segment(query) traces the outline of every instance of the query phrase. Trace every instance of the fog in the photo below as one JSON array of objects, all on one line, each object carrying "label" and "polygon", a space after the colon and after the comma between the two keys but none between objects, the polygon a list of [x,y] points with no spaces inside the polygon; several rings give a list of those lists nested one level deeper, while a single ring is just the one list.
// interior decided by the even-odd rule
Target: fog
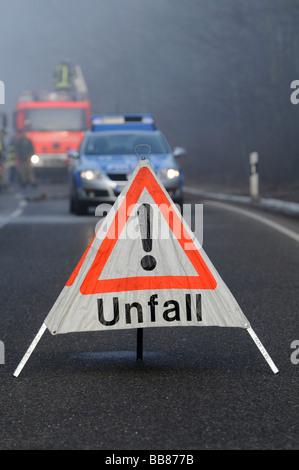
[{"label": "fog", "polygon": [[248,157],[250,152],[258,150],[261,162],[260,169],[263,180],[273,185],[294,183],[299,177],[299,107],[290,102],[290,83],[299,78],[298,52],[299,48],[299,0],[66,0],[0,0],[0,78],[6,86],[6,103],[0,107],[9,113],[10,121],[18,93],[27,89],[50,89],[54,66],[66,58],[80,65],[87,83],[94,113],[119,113],[152,112],[158,125],[173,146],[178,145],[185,147],[188,153],[181,161],[187,179],[199,184],[214,182],[232,186],[246,183],[249,172]]}]

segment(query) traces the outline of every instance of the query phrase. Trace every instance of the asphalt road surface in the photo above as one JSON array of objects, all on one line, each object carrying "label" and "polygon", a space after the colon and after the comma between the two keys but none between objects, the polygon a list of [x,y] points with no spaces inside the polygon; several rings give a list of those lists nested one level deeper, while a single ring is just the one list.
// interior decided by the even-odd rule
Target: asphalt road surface
[{"label": "asphalt road surface", "polygon": [[[238,328],[197,327],[144,329],[144,354],[142,362],[136,362],[136,330],[80,333],[52,336],[47,330],[18,378],[14,377],[13,373],[92,237],[97,220],[93,215],[80,217],[68,214],[67,186],[63,185],[48,185],[12,194],[0,194],[1,221],[0,226],[1,279],[0,338],[5,347],[5,363],[0,365],[0,449],[70,449],[175,451],[245,449],[299,449],[299,413],[298,390],[299,365],[291,363],[292,341],[299,340],[298,321],[298,288],[299,254],[297,241],[267,225],[217,203],[192,199],[196,203],[204,202],[204,249],[237,300],[279,370],[278,375],[273,373],[246,331]],[[261,214],[287,226],[295,233],[299,233],[299,222],[287,218]]]}]

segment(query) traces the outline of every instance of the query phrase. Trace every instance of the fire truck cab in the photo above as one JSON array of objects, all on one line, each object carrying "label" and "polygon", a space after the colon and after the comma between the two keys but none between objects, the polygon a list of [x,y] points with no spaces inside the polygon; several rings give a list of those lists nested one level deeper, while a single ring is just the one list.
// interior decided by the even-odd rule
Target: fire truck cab
[{"label": "fire truck cab", "polygon": [[73,94],[69,92],[56,91],[48,93],[38,93],[28,92],[24,93],[19,97],[14,117],[15,137],[19,138],[23,132],[32,141],[35,153],[31,158],[31,164],[37,169],[47,170],[48,169],[66,169],[68,161],[67,153],[71,149],[79,149],[85,131],[91,127],[91,114],[90,103],[88,99],[74,99]]},{"label": "fire truck cab", "polygon": [[34,154],[31,158],[31,164],[37,173],[49,174],[53,170],[66,170],[68,166],[68,151],[79,149],[86,130],[91,128],[91,107],[88,95],[88,89],[83,74],[79,65],[73,65],[66,61],[56,66],[54,73],[54,90],[49,92],[42,91],[38,92],[27,91],[22,93],[17,102],[14,118],[14,136],[17,140],[23,133],[31,140],[34,148]]}]

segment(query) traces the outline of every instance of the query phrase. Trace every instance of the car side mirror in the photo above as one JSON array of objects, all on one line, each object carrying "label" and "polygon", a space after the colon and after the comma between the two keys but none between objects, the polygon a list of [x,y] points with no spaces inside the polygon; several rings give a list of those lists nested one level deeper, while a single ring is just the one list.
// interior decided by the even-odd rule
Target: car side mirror
[{"label": "car side mirror", "polygon": [[69,150],[67,154],[69,158],[75,159],[79,157],[79,152],[76,150]]},{"label": "car side mirror", "polygon": [[173,150],[173,154],[175,158],[181,157],[182,156],[186,154],[186,150],[184,148],[180,147],[175,147]]}]

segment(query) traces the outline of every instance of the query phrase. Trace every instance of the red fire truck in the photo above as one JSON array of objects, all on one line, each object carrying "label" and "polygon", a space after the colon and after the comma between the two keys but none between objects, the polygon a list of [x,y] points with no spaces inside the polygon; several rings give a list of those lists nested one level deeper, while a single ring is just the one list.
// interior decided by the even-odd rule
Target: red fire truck
[{"label": "red fire truck", "polygon": [[91,127],[91,109],[90,102],[87,95],[87,88],[78,91],[74,86],[69,90],[59,89],[49,92],[26,92],[22,93],[18,100],[14,117],[15,137],[19,138],[23,132],[32,141],[35,153],[31,158],[31,163],[37,172],[48,173],[52,170],[62,170],[67,168],[68,159],[67,154],[69,150],[74,150],[78,149],[84,136],[84,132]]}]

